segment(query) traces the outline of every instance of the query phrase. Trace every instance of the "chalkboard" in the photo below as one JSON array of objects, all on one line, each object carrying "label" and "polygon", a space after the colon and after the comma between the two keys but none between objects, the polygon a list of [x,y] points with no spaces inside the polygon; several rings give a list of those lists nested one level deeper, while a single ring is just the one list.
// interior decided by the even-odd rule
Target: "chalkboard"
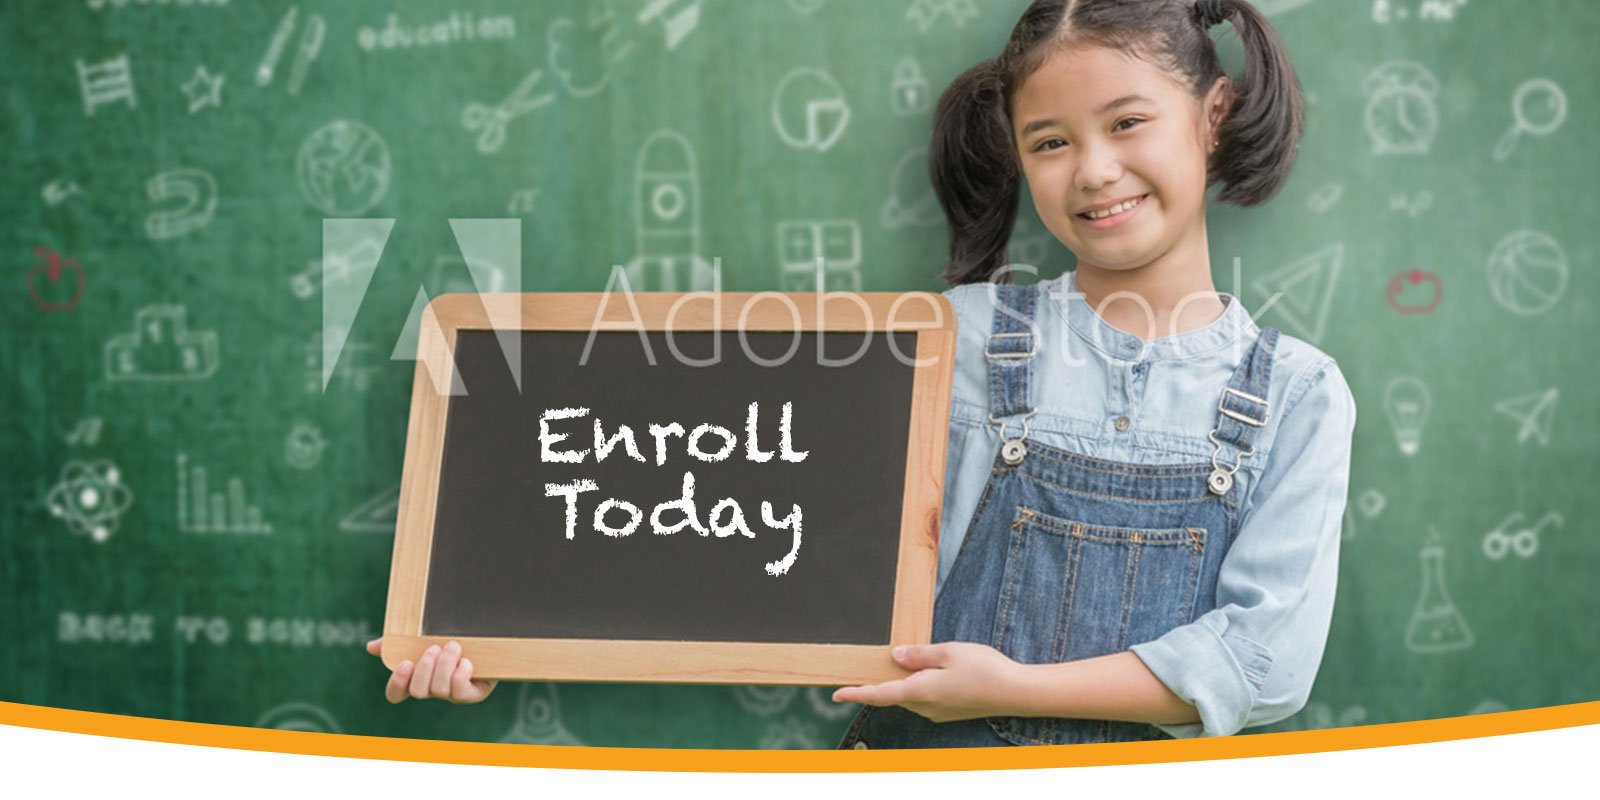
[{"label": "chalkboard", "polygon": [[[416,657],[430,644],[457,638],[483,678],[843,685],[905,676],[887,653],[891,645],[929,641],[947,432],[942,425],[950,405],[954,317],[950,301],[934,293],[608,293],[445,295],[428,306],[422,318],[385,640],[386,664]],[[619,331],[616,311],[635,313],[636,329]],[[505,328],[519,310],[514,339]]]},{"label": "chalkboard", "polygon": [[[855,708],[829,702],[828,687],[537,682],[504,685],[481,706],[384,701],[385,667],[362,648],[383,630],[415,364],[392,359],[418,298],[475,289],[449,219],[513,218],[524,250],[485,291],[594,292],[638,256],[686,248],[721,266],[727,291],[810,290],[813,255],[825,255],[828,289],[937,290],[949,240],[922,169],[936,94],[964,69],[998,53],[1027,0],[609,0],[139,2],[18,0],[0,3],[0,176],[0,618],[0,699],[119,714],[372,735],[637,747],[833,747]],[[1307,131],[1289,182],[1263,207],[1207,206],[1212,281],[1269,324],[1336,356],[1360,408],[1331,636],[1307,707],[1265,732],[1402,721],[1587,701],[1600,697],[1598,549],[1587,522],[1600,516],[1600,379],[1596,379],[1600,199],[1593,131],[1600,130],[1600,5],[1588,0],[1263,0],[1306,92]],[[319,275],[326,216],[394,220],[364,298],[326,385]],[[1075,265],[1024,199],[1011,256],[1052,279]],[[366,192],[330,193],[315,155],[341,139],[369,143]],[[670,242],[648,224],[659,175],[693,195]],[[508,121],[498,142],[468,109],[500,107],[537,71],[527,112]],[[176,348],[136,351],[134,379],[106,369],[151,322]],[[1229,69],[1242,67],[1237,37],[1227,23],[1213,29]],[[1421,638],[1422,622],[1449,617],[1455,636]],[[89,485],[104,505],[67,503]]]}]

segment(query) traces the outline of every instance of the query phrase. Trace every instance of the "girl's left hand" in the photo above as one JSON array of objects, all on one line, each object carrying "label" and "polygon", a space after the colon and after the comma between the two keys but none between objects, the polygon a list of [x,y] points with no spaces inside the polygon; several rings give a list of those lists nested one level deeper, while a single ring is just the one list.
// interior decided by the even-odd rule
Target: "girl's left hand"
[{"label": "girl's left hand", "polygon": [[947,642],[926,645],[907,645],[894,648],[893,657],[903,667],[919,671],[904,678],[873,685],[839,688],[833,695],[834,702],[856,702],[877,706],[900,705],[937,723],[991,716],[1014,715],[1018,692],[1014,688],[1020,676],[1020,664],[990,646],[967,642]]}]

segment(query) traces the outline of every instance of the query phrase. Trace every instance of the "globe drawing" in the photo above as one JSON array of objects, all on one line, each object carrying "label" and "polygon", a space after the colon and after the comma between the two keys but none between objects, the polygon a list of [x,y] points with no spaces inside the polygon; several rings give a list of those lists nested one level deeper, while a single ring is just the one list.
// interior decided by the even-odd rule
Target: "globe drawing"
[{"label": "globe drawing", "polygon": [[336,120],[316,129],[301,145],[296,160],[296,175],[303,194],[312,205],[329,216],[348,217],[362,214],[378,203],[386,193],[391,179],[392,169],[388,147],[375,131],[362,123],[351,120]]}]

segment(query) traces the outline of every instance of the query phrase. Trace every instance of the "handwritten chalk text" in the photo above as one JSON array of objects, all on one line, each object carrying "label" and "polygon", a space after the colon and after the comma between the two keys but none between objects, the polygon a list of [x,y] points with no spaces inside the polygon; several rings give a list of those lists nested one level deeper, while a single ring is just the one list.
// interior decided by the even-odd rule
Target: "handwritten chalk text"
[{"label": "handwritten chalk text", "polygon": [[[694,473],[685,470],[679,497],[655,505],[648,519],[655,535],[670,535],[688,528],[703,536],[727,537],[737,534],[753,539],[756,535],[747,524],[744,509],[735,498],[723,498],[714,505],[703,523],[695,497]],[[601,420],[593,420],[594,449],[556,449],[573,434],[553,431],[550,423],[588,417],[589,408],[547,409],[540,418],[540,458],[543,463],[583,464],[592,452],[597,463],[611,456],[620,446],[629,459],[648,464],[631,427],[620,424],[609,437]],[[710,464],[727,460],[738,448],[738,437],[725,427],[705,422],[687,433],[684,426],[675,422],[667,424],[650,423],[647,430],[654,441],[655,466],[666,465],[669,437],[685,438],[685,451],[691,457]],[[776,454],[781,462],[798,463],[805,460],[810,451],[794,451],[792,437],[792,402],[783,405],[777,452],[762,450],[759,439],[759,402],[749,404],[745,427],[744,458],[753,463],[769,463]],[[637,504],[611,497],[595,506],[591,522],[593,530],[616,539],[634,534],[644,521],[644,512]],[[791,532],[791,547],[786,555],[765,565],[766,573],[776,576],[786,574],[794,564],[800,547],[803,512],[799,505],[792,505],[792,511],[780,520],[770,501],[762,501],[760,519],[769,529]],[[544,496],[565,498],[565,537],[570,540],[576,537],[579,495],[600,490],[596,481],[580,479],[565,483],[546,483]],[[619,514],[627,518],[620,526],[609,523]],[[663,517],[676,513],[678,519],[670,524]]]}]

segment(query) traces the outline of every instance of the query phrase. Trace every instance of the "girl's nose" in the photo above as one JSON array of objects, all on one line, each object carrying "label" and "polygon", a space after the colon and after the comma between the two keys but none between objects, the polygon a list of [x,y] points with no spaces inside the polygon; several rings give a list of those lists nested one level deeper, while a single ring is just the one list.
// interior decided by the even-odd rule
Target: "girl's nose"
[{"label": "girl's nose", "polygon": [[1085,195],[1093,195],[1105,186],[1114,183],[1121,175],[1120,163],[1113,148],[1106,145],[1086,144],[1080,150],[1080,157],[1075,178],[1076,184]]}]

